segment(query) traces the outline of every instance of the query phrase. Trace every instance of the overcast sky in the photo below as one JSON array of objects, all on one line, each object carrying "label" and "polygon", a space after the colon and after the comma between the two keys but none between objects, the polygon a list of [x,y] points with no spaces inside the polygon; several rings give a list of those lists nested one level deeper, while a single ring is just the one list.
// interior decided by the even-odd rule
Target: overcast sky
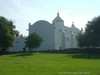
[{"label": "overcast sky", "polygon": [[86,25],[84,24],[88,23],[86,22],[99,15],[100,15],[100,0],[0,0],[0,16],[3,16],[9,19],[13,20],[17,30],[20,31],[20,34],[27,35],[28,35],[28,30],[27,32],[29,21],[32,25],[33,24],[37,21],[40,20],[45,20],[50,22],[51,24],[53,20],[57,15],[57,11],[58,12],[60,13],[60,17],[64,20],[64,25],[70,27],[72,23],[73,20],[75,25],[75,26],[79,28],[80,30],[83,26],[83,29]]}]

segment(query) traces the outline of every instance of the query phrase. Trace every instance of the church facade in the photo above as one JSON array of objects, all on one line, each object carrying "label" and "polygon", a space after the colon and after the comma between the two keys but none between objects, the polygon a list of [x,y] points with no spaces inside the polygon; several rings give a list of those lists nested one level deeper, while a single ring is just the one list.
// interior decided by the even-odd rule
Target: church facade
[{"label": "church facade", "polygon": [[[77,45],[76,35],[81,31],[79,29],[75,27],[74,23],[73,22],[71,27],[68,27],[64,25],[64,21],[60,18],[59,13],[57,13],[57,17],[51,22],[53,23],[49,23],[49,22],[44,20],[40,20],[34,23],[35,24],[30,24],[29,22],[29,35],[34,32],[35,32],[41,36],[43,40],[43,42],[40,47],[35,50],[58,50],[71,48],[75,48],[79,47]],[[25,40],[24,38],[26,37],[18,36],[20,37],[16,38],[14,45],[15,46],[9,49],[9,50],[14,51],[12,50],[20,51],[18,50],[22,51],[25,45]]]}]

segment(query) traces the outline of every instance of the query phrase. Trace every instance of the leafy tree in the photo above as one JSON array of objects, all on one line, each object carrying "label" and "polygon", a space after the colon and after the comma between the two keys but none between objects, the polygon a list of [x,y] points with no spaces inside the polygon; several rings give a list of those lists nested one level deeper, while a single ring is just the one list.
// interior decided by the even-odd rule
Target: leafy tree
[{"label": "leafy tree", "polygon": [[[88,48],[92,47],[96,47],[100,46],[100,16],[94,18],[90,21],[88,21],[88,23],[86,25],[85,31],[83,35],[81,35],[83,36],[79,35],[79,38],[82,39],[85,41],[79,40],[78,39],[78,44],[81,45],[81,43],[82,43],[86,44],[82,46],[86,47],[90,47]],[[80,38],[80,36],[81,36],[81,37]],[[83,39],[83,38],[84,38],[85,39]],[[86,43],[84,43],[84,42],[85,42]]]},{"label": "leafy tree", "polygon": [[15,29],[15,25],[14,25],[12,20],[9,20],[4,17],[0,16],[0,50],[2,51],[6,51],[8,48],[13,46],[14,40],[18,35],[19,32],[16,30]]},{"label": "leafy tree", "polygon": [[94,18],[90,21],[88,21],[87,26],[85,30],[85,35],[88,40],[88,45],[93,46],[91,47],[95,47],[100,46],[100,16]]},{"label": "leafy tree", "polygon": [[26,39],[25,44],[26,42],[26,46],[24,47],[27,47],[30,51],[30,52],[34,49],[39,47],[43,41],[41,37],[37,34],[34,32],[33,33],[29,35]]},{"label": "leafy tree", "polygon": [[78,41],[78,46],[81,47],[85,47],[85,38],[83,33],[82,32],[78,33],[78,35],[76,37],[76,38]]}]

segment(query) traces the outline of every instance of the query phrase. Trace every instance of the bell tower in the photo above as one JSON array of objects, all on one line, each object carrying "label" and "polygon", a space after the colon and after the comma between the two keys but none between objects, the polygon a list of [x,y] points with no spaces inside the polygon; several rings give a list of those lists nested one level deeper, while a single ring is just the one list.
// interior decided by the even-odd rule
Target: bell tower
[{"label": "bell tower", "polygon": [[55,29],[55,50],[58,50],[62,49],[62,33],[64,26],[64,21],[60,18],[59,13],[57,13],[57,17],[53,20],[53,24]]}]

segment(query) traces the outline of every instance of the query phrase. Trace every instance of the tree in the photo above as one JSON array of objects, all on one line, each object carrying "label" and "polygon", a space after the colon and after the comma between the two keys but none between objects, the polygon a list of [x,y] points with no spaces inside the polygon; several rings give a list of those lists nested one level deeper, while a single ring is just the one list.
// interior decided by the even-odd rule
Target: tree
[{"label": "tree", "polygon": [[4,17],[0,16],[0,50],[2,51],[6,51],[8,48],[13,46],[14,40],[18,35],[19,32],[16,30],[15,29],[15,25],[14,25],[12,20],[9,20]]},{"label": "tree", "polygon": [[92,47],[96,47],[100,46],[100,16],[94,18],[90,21],[88,21],[87,25],[86,23],[87,26],[85,30],[85,37],[86,37],[88,42],[87,45]]},{"label": "tree", "polygon": [[[83,35],[79,35],[79,38],[82,39],[82,40],[78,40],[78,44],[81,45],[81,43],[84,43],[83,47],[89,47],[90,48],[90,47],[97,47],[100,46],[100,16],[93,18],[91,21],[88,21],[88,23],[86,25],[85,31]],[[84,40],[83,42],[82,40]],[[81,37],[80,36],[81,36]]]},{"label": "tree", "polygon": [[30,52],[34,49],[39,47],[43,41],[41,37],[37,34],[34,32],[33,33],[29,35],[26,39],[25,44],[26,42],[26,46],[24,46],[28,48]]},{"label": "tree", "polygon": [[83,33],[82,32],[78,33],[78,35],[76,37],[76,38],[78,41],[78,46],[81,47],[85,47],[85,38]]}]

